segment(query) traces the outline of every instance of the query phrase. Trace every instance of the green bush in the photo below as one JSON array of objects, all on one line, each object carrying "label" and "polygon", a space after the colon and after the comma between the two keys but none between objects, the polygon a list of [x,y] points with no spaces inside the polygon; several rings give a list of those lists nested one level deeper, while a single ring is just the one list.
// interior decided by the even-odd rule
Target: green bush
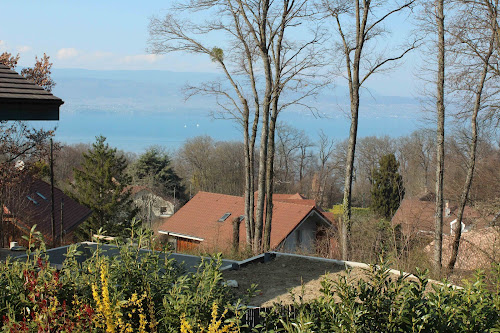
[{"label": "green bush", "polygon": [[78,264],[76,246],[70,247],[64,265],[58,270],[48,265],[44,256],[45,248],[34,229],[29,240],[31,245],[38,242],[39,248],[28,252],[28,259],[0,263],[0,314],[3,320],[2,332],[178,332],[184,330],[200,332],[208,327],[210,332],[237,331],[268,332],[500,332],[500,265],[496,265],[487,282],[484,273],[477,273],[473,282],[465,282],[463,288],[456,288],[444,284],[430,283],[425,274],[418,274],[419,278],[390,275],[384,262],[365,271],[366,278],[352,277],[349,271],[338,280],[323,279],[321,296],[306,304],[298,294],[291,312],[279,304],[263,317],[260,326],[253,328],[240,326],[243,309],[223,282],[220,270],[221,261],[219,256],[203,262],[195,273],[184,274],[167,255],[163,260],[158,252],[140,250],[143,244],[151,244],[150,233],[143,230],[134,230],[132,239],[119,245],[119,259],[105,256],[99,248],[87,261]]},{"label": "green bush", "polygon": [[[119,256],[105,256],[99,246],[89,259],[80,264],[77,261],[78,254],[76,246],[69,247],[67,257],[59,271],[48,264],[43,243],[39,249],[28,253],[27,259],[0,263],[0,315],[3,319],[3,332],[70,332],[179,332],[181,319],[184,315],[192,324],[206,326],[210,324],[214,304],[222,308],[229,308],[234,301],[232,291],[222,283],[220,269],[221,261],[220,257],[215,257],[202,263],[196,272],[186,274],[166,255],[162,257],[158,251],[141,251],[141,244],[151,243],[150,234],[140,228],[132,233],[133,237],[126,243],[118,244]],[[32,230],[32,239],[37,240],[40,235]]]},{"label": "green bush", "polygon": [[441,284],[430,284],[423,273],[419,279],[413,280],[406,276],[393,277],[384,264],[372,267],[366,271],[367,279],[351,279],[348,273],[335,282],[327,279],[322,281],[322,296],[309,303],[296,302],[293,306],[295,314],[283,317],[279,315],[280,305],[275,305],[276,309],[269,314],[260,330],[280,332],[478,332],[500,332],[499,294],[488,290],[484,282],[484,274],[477,274],[474,282],[466,283],[463,289]]}]

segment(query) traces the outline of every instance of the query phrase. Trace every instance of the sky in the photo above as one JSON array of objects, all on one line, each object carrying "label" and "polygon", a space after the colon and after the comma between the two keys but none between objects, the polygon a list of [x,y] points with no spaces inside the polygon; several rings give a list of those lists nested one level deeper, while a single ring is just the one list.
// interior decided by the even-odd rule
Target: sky
[{"label": "sky", "polygon": [[215,71],[215,67],[208,61],[203,61],[182,55],[154,55],[146,53],[149,18],[153,15],[160,15],[166,12],[165,7],[169,1],[130,1],[126,0],[86,1],[49,0],[39,1],[17,0],[3,3],[0,13],[0,51],[7,51],[21,54],[21,66],[31,65],[35,55],[41,56],[45,52],[50,56],[55,68],[78,68],[104,70],[123,69],[173,70],[178,71]]},{"label": "sky", "polygon": [[[0,14],[0,52],[20,53],[21,57],[20,66],[29,66],[33,64],[35,56],[41,56],[45,53],[50,56],[54,68],[76,68],[102,70],[124,69],[129,70],[167,70],[181,72],[218,72],[217,68],[207,57],[182,54],[152,55],[147,52],[148,26],[150,17],[154,15],[163,15],[168,12],[169,0],[134,1],[130,0],[95,0],[79,1],[57,0],[17,0],[3,2]],[[412,55],[406,59],[405,63],[390,74],[374,76],[366,86],[374,90],[381,94],[396,96],[415,96],[414,69],[419,57]],[[399,39],[409,29],[408,22],[402,18],[393,22],[394,38]]]}]

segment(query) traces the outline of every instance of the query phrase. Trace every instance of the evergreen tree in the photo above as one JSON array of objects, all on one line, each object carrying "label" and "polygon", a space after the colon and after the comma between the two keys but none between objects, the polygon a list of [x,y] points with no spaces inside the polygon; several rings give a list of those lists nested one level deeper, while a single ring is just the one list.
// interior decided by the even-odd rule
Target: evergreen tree
[{"label": "evergreen tree", "polygon": [[75,191],[74,196],[78,201],[92,209],[93,213],[75,232],[79,240],[90,239],[91,235],[101,228],[110,236],[119,236],[124,235],[136,213],[131,197],[130,191],[124,190],[131,182],[131,178],[124,171],[127,166],[126,159],[122,156],[118,155],[116,149],[109,147],[104,136],[98,136],[87,153],[83,153],[84,161],[80,169],[74,169],[75,180],[73,186]]},{"label": "evergreen tree", "polygon": [[371,192],[372,201],[371,206],[374,212],[390,220],[398,208],[405,192],[401,176],[398,172],[399,164],[393,153],[388,155],[382,156],[379,162],[379,167],[373,170],[373,182]]},{"label": "evergreen tree", "polygon": [[154,146],[151,147],[143,154],[139,158],[135,163],[132,169],[132,173],[135,183],[145,185],[158,192],[160,195],[173,197],[175,192],[176,199],[183,200],[185,199],[185,189],[181,182],[182,180],[175,172],[171,166],[171,162],[167,154],[158,147]]}]

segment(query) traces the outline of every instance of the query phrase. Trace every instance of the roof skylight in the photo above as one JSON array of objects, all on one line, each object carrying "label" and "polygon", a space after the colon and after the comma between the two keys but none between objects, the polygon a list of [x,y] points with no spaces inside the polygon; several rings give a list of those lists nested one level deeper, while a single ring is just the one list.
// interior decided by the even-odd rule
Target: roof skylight
[{"label": "roof skylight", "polygon": [[47,201],[47,198],[39,192],[36,192],[37,195],[42,198],[42,199]]},{"label": "roof skylight", "polygon": [[38,205],[38,202],[31,197],[29,196],[27,196],[27,200],[28,199],[34,203],[36,205]]},{"label": "roof skylight", "polygon": [[232,214],[229,212],[225,213],[218,221],[219,222],[223,222]]}]

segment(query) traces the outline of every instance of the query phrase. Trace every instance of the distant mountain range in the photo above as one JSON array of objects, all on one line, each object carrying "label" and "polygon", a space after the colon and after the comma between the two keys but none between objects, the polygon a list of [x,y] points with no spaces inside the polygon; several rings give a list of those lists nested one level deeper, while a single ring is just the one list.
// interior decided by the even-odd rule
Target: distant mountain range
[{"label": "distant mountain range", "polygon": [[[196,96],[186,101],[182,90],[187,84],[200,86],[203,82],[220,80],[220,75],[209,73],[194,73],[162,71],[110,71],[71,69],[55,69],[52,76],[56,83],[53,93],[65,101],[61,109],[61,121],[45,123],[45,127],[57,126],[56,139],[66,143],[93,142],[96,135],[104,135],[112,145],[125,150],[139,152],[150,145],[159,144],[175,149],[187,139],[199,135],[209,135],[218,140],[242,140],[241,128],[234,121],[211,118],[210,111],[216,110],[215,98],[208,96]],[[421,125],[419,121],[423,118],[418,101],[413,98],[396,96],[383,96],[374,91],[363,91],[360,115],[359,136],[376,135],[400,136],[408,134]],[[342,140],[347,137],[349,129],[349,121],[348,117],[349,103],[346,86],[338,86],[325,90],[315,99],[307,101],[309,105],[315,107],[317,111],[314,115],[303,107],[291,107],[280,115],[280,119],[300,129],[304,130],[315,140],[320,129],[331,137]],[[287,98],[295,97],[292,92]],[[231,87],[226,88],[231,92]]]},{"label": "distant mountain range", "polygon": [[[209,97],[197,96],[186,101],[182,90],[187,84],[200,86],[203,82],[220,80],[221,75],[209,73],[158,71],[136,71],[114,70],[110,71],[73,69],[54,69],[53,78],[57,84],[54,90],[55,94],[66,102],[63,108],[65,112],[97,111],[116,112],[174,112],[179,109],[206,112],[215,108],[214,98]],[[362,100],[363,115],[390,117],[418,117],[419,103],[414,98],[395,96],[383,96],[374,91],[363,91]],[[347,87],[337,85],[333,88],[324,89],[315,100],[311,99],[308,103],[316,107],[320,114],[335,115],[340,109],[349,106]],[[301,112],[304,108],[290,107],[292,111]],[[232,87],[227,87],[230,92]],[[291,98],[296,97],[291,93]]]}]

